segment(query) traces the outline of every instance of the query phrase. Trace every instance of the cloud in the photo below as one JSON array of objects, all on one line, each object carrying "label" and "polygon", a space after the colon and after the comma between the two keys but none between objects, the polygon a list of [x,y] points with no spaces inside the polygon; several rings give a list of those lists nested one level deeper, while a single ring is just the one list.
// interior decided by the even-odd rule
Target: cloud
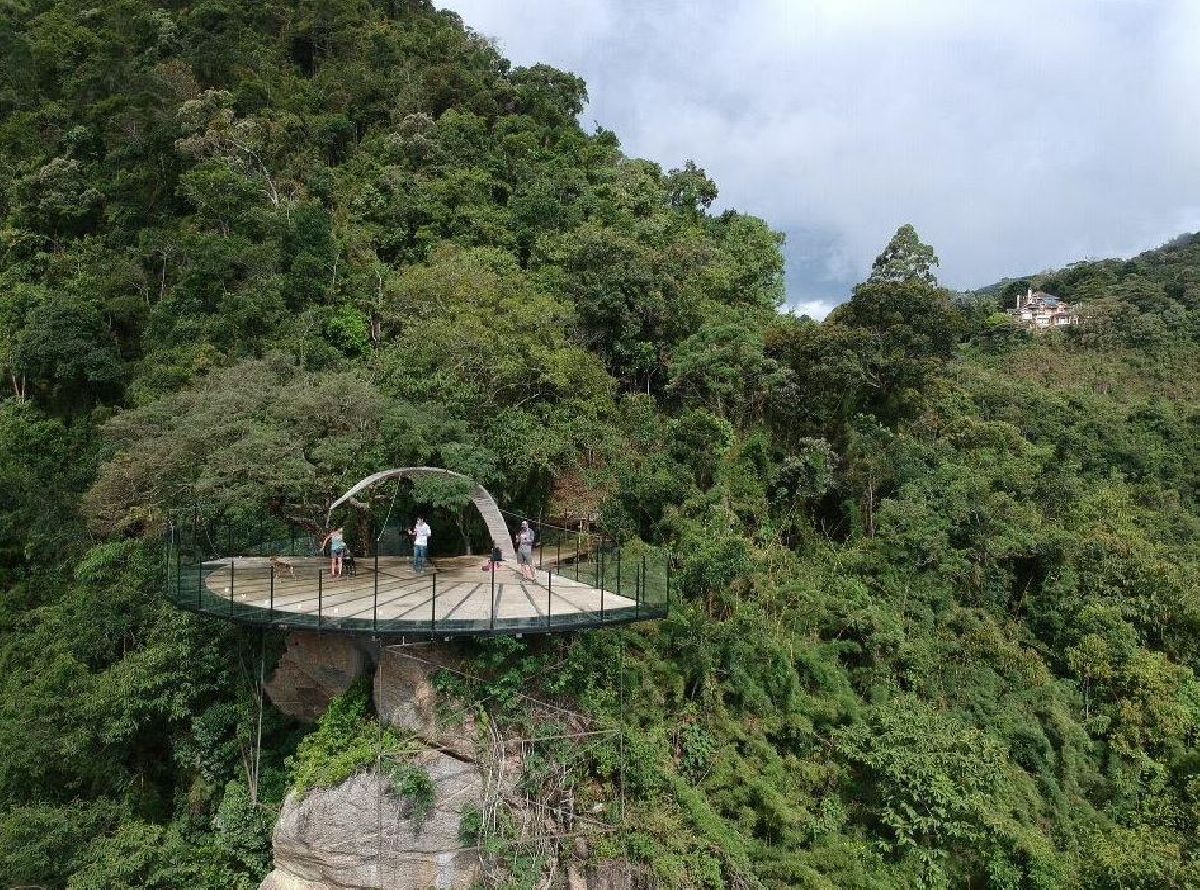
[{"label": "cloud", "polygon": [[718,181],[722,204],[759,214],[786,234],[790,302],[843,299],[899,224],[911,221],[940,255],[942,278],[953,287],[966,287],[1087,257],[1129,254],[1200,226],[1200,128],[1195,127],[1200,78],[1200,3],[1183,0],[1014,0],[964,4],[959,0],[576,0],[454,0],[449,4],[480,32],[494,37],[517,65],[543,61],[578,73],[588,81],[591,102],[580,119],[615,130],[628,152],[673,167],[692,157]]},{"label": "cloud", "polygon": [[803,300],[788,307],[791,312],[798,316],[808,316],[816,320],[823,320],[832,310],[839,301],[831,299],[825,300]]}]

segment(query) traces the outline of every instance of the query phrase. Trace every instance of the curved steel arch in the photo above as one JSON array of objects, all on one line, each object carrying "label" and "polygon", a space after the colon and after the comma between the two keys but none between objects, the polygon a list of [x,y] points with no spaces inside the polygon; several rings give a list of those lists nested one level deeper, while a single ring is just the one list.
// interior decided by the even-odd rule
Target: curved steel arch
[{"label": "curved steel arch", "polygon": [[508,529],[497,503],[487,489],[462,474],[442,468],[419,466],[398,468],[381,471],[371,475],[358,482],[332,504],[327,515],[331,515],[336,508],[359,492],[389,478],[405,478],[414,479],[431,476],[438,476],[462,479],[472,486],[471,500],[480,513],[487,527],[494,546],[499,548],[505,560],[515,564],[516,552]]}]

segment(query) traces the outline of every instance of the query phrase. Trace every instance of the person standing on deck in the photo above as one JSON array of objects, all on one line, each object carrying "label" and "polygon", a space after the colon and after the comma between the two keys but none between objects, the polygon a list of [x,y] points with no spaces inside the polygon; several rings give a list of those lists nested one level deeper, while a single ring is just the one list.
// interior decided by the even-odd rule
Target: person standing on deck
[{"label": "person standing on deck", "polygon": [[322,541],[319,548],[322,552],[327,542],[330,546],[331,568],[331,577],[337,578],[342,576],[343,560],[346,549],[342,526],[330,531]]},{"label": "person standing on deck", "polygon": [[424,521],[423,517],[418,516],[415,524],[409,533],[413,538],[414,546],[412,567],[414,571],[419,573],[423,572],[426,561],[427,554],[428,540],[432,533],[430,526]]},{"label": "person standing on deck", "polygon": [[517,562],[526,580],[534,581],[534,572],[532,562],[534,544],[536,540],[536,534],[527,521],[523,520],[519,531],[516,537],[517,549]]}]

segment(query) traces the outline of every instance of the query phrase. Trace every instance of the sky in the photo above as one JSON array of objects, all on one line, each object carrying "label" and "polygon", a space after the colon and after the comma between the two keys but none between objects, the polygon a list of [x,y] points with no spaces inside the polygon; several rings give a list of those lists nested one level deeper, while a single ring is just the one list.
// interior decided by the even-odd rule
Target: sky
[{"label": "sky", "polygon": [[942,283],[961,290],[1083,259],[1132,255],[1200,225],[1200,0],[506,0],[440,0],[520,66],[544,62],[584,77],[591,98],[580,119],[585,129],[613,129],[628,155],[652,159],[668,169],[694,159],[720,187],[719,206],[759,215],[785,235],[788,305],[819,318],[845,298],[899,225],[910,221],[939,255]]}]

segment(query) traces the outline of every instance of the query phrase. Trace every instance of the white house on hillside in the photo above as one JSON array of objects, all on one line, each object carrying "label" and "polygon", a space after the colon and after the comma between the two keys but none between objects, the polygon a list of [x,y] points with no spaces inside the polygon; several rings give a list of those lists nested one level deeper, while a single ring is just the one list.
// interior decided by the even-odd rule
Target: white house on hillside
[{"label": "white house on hillside", "polygon": [[1021,325],[1035,329],[1058,328],[1078,324],[1080,319],[1077,309],[1052,295],[1041,291],[1034,292],[1031,287],[1024,296],[1018,295],[1016,308],[1007,312]]}]

